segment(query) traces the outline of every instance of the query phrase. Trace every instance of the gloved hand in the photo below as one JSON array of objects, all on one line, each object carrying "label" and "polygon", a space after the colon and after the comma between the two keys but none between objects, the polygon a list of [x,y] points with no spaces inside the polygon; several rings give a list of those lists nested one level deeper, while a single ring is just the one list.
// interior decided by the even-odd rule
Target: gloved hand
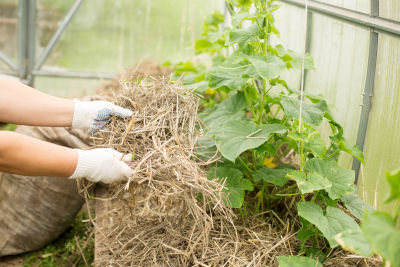
[{"label": "gloved hand", "polygon": [[96,148],[98,149],[86,150],[82,150],[78,149],[78,161],[77,166],[75,172],[68,179],[85,178],[92,182],[102,182],[108,184],[115,182],[127,180],[129,176],[133,174],[133,171],[124,161],[128,162],[131,161],[131,154],[126,154],[121,161],[123,154],[113,149],[107,148]]},{"label": "gloved hand", "polygon": [[74,113],[73,117],[72,128],[77,128],[86,130],[91,134],[96,132],[103,127],[110,120],[111,116],[115,115],[122,118],[127,118],[133,115],[132,111],[113,104],[113,103],[105,101],[97,101],[85,102],[74,100]]}]

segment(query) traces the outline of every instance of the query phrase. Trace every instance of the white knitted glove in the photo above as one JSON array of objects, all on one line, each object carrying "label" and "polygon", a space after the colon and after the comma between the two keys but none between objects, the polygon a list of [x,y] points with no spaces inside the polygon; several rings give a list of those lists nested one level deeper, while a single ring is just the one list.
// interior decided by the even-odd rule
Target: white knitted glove
[{"label": "white knitted glove", "polygon": [[86,150],[82,150],[78,149],[78,161],[77,166],[75,172],[68,179],[85,178],[92,182],[102,182],[108,184],[115,182],[127,180],[129,175],[133,174],[133,171],[124,161],[128,162],[131,161],[131,154],[125,155],[121,161],[123,154],[113,149],[107,148],[96,148],[98,149]]},{"label": "white knitted glove", "polygon": [[105,101],[99,101],[83,102],[78,100],[74,100],[74,113],[73,117],[72,128],[76,128],[86,130],[90,133],[94,133],[103,128],[113,115],[123,118],[127,118],[132,116],[133,112],[132,111],[113,104],[113,103]]}]

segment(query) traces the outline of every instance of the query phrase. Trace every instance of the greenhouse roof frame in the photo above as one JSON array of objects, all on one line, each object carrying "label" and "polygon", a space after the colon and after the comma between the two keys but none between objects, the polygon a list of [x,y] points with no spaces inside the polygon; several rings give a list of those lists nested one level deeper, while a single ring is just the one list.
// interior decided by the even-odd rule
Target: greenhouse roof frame
[{"label": "greenhouse roof frame", "polygon": [[75,1],[63,19],[47,45],[36,60],[35,37],[36,39],[36,0],[19,0],[18,5],[18,58],[15,64],[5,53],[0,52],[0,60],[4,62],[10,69],[1,69],[0,74],[12,75],[17,77],[23,82],[30,85],[33,85],[35,76],[60,77],[73,78],[96,79],[102,78],[105,79],[111,79],[117,74],[113,73],[84,72],[56,71],[58,72],[42,70],[43,65],[50,55],[59,41],[62,35],[68,27],[73,18],[85,0],[75,0]]},{"label": "greenhouse roof frame", "polygon": [[[309,11],[315,12],[338,19],[339,20],[349,22],[365,28],[373,28],[373,30],[394,36],[400,38],[400,22],[379,17],[379,0],[371,0],[371,13],[369,14],[363,13],[356,11],[332,5],[323,3],[313,0],[309,0],[308,7]],[[305,7],[305,0],[279,0],[280,2],[300,7]]]}]

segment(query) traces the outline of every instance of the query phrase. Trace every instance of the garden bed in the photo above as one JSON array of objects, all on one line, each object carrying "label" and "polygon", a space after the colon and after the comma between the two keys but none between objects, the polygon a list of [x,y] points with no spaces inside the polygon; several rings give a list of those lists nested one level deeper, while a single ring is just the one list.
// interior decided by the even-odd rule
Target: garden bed
[{"label": "garden bed", "polygon": [[[197,109],[193,101],[197,97],[164,79],[148,78],[135,84],[126,91],[116,83],[112,94],[106,94],[105,99],[112,100],[118,104],[134,110],[135,122],[129,121],[113,120],[110,126],[93,138],[99,147],[112,147],[126,153],[134,152],[135,156],[131,166],[136,172],[130,183],[98,188],[96,193],[98,197],[109,200],[98,200],[96,206],[96,242],[95,265],[100,266],[238,266],[278,266],[278,256],[298,255],[302,246],[312,247],[314,242],[308,241],[303,245],[297,236],[301,227],[296,204],[301,201],[299,195],[283,198],[272,203],[256,215],[238,213],[230,208],[219,184],[206,178],[206,166],[217,160],[211,157],[207,163],[196,158],[194,145],[199,133],[193,131],[193,119],[197,120]],[[330,249],[327,240],[318,238],[320,249],[328,250],[329,254],[309,255],[324,260],[324,266],[381,266],[380,257],[366,258],[346,252],[338,248]],[[245,202],[251,203],[257,200],[257,195],[248,194]],[[292,182],[286,188],[296,185]]]}]

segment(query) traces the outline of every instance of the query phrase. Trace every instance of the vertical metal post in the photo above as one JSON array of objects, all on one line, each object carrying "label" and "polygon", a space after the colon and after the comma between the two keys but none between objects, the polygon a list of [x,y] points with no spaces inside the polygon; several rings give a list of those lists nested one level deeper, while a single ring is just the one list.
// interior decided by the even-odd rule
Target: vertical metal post
[{"label": "vertical metal post", "polygon": [[[362,108],[359,125],[356,144],[363,151],[368,127],[369,116],[371,108],[373,94],[375,83],[375,77],[377,61],[378,47],[378,33],[372,27],[370,30],[370,40],[369,53],[367,74],[366,78],[365,87],[363,94],[363,99]],[[379,0],[371,0],[371,17],[379,16]],[[352,168],[355,172],[355,182],[357,185],[361,165],[360,160],[354,159]]]},{"label": "vertical metal post", "polygon": [[19,23],[18,28],[18,75],[21,80],[26,80],[26,75],[27,71],[26,67],[27,63],[27,39],[28,17],[28,0],[19,0],[19,4],[18,19]]},{"label": "vertical metal post", "polygon": [[33,82],[33,77],[32,72],[34,64],[35,53],[35,39],[36,17],[36,0],[19,0],[19,11],[18,15],[19,19],[18,37],[18,75],[21,81],[32,86]]}]

